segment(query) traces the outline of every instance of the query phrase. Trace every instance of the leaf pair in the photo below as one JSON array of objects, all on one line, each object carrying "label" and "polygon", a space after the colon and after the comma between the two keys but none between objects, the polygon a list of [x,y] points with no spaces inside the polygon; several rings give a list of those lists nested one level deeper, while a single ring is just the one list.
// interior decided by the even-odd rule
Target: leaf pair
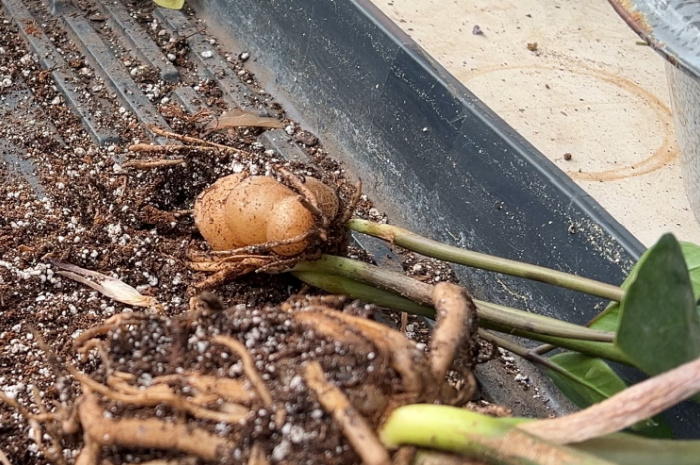
[{"label": "leaf pair", "polygon": [[[700,320],[697,307],[697,298],[700,293],[700,247],[688,243],[679,244],[671,234],[664,236],[641,257],[622,286],[626,291],[621,303],[613,302],[590,324],[591,328],[616,332],[615,344],[640,370],[649,375],[655,375],[700,357]],[[601,401],[626,388],[626,384],[603,360],[574,353],[562,353],[554,356],[550,359],[568,373],[569,377],[556,373],[549,373],[557,386],[575,403],[582,408]],[[657,417],[633,428],[634,432],[657,437],[668,437],[671,432],[669,427]]]}]

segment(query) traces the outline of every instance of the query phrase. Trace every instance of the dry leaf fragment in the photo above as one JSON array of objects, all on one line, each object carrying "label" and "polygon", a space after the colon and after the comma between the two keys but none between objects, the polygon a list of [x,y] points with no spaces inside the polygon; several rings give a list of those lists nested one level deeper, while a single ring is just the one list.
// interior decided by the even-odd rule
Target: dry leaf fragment
[{"label": "dry leaf fragment", "polygon": [[275,118],[267,117],[262,117],[248,111],[241,109],[234,109],[223,113],[219,118],[212,120],[204,129],[207,133],[221,130],[229,128],[234,128],[243,126],[247,127],[282,128],[286,125]]},{"label": "dry leaf fragment", "polygon": [[147,307],[162,312],[162,307],[155,297],[145,296],[129,285],[116,278],[111,277],[94,271],[82,268],[72,264],[53,260],[49,260],[52,265],[66,271],[57,271],[58,274],[88,286],[107,297],[128,305],[140,307]]}]

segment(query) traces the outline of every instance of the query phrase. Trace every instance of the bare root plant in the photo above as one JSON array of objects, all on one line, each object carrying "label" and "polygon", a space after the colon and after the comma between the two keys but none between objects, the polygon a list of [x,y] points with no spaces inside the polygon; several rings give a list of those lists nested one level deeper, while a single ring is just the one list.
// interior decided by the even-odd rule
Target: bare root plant
[{"label": "bare root plant", "polygon": [[[427,354],[398,332],[373,321],[326,306],[328,299],[300,298],[277,307],[253,310],[244,306],[222,309],[207,299],[192,299],[190,315],[173,318],[136,313],[119,314],[75,339],[75,362],[66,362],[66,371],[79,383],[82,393],[73,403],[50,414],[31,415],[19,405],[15,405],[41,432],[48,424],[60,425],[60,438],[79,435],[82,444],[75,463],[81,465],[125,462],[126,453],[144,463],[190,464],[199,461],[211,463],[272,463],[286,460],[302,463],[336,454],[339,463],[387,464],[413,456],[408,448],[395,453],[384,447],[374,432],[395,408],[412,403],[441,401],[442,386],[457,349],[473,331],[473,304],[464,291],[455,285],[443,283],[435,287],[435,302],[439,317],[452,322],[438,326]],[[98,366],[90,372],[80,367]],[[60,459],[46,455],[58,464]]]}]

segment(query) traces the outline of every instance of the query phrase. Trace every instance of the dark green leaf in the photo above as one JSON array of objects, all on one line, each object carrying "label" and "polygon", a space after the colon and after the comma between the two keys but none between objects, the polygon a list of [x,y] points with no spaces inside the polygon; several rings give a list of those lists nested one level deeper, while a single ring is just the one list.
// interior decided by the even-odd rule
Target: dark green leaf
[{"label": "dark green leaf", "polygon": [[[581,409],[602,401],[625,389],[627,385],[603,360],[576,353],[567,352],[553,355],[550,360],[567,372],[570,376],[548,369],[547,373],[561,391]],[[655,417],[632,426],[629,430],[634,433],[646,436],[660,438],[671,438],[673,434],[669,426],[659,417]]]},{"label": "dark green leaf", "polygon": [[621,311],[619,328],[617,333],[616,344],[635,364],[638,368],[650,375],[656,375],[694,359],[700,356],[700,323],[692,287],[684,257],[679,244],[672,235],[668,234],[662,237],[657,244],[650,248],[634,279],[629,285],[620,306]]},{"label": "dark green leaf", "polygon": [[681,249],[683,253],[694,292],[694,296],[697,301],[700,296],[700,246],[686,242],[680,242]]},{"label": "dark green leaf", "polygon": [[[680,242],[681,249],[684,256],[692,285],[696,302],[700,299],[700,246],[686,242]],[[608,305],[588,326],[593,329],[616,332],[619,325],[619,302],[610,302]],[[621,286],[625,290],[636,276],[638,270],[642,265],[648,254],[648,249],[640,258],[631,271]]]},{"label": "dark green leaf", "polygon": [[[589,325],[590,328],[607,331],[616,332],[619,326],[620,303],[616,302],[610,302],[606,308],[601,313],[595,317]],[[621,289],[627,289],[636,277],[638,271],[645,261],[649,253],[649,249],[644,252],[640,258],[630,271],[627,277],[621,285]]]}]

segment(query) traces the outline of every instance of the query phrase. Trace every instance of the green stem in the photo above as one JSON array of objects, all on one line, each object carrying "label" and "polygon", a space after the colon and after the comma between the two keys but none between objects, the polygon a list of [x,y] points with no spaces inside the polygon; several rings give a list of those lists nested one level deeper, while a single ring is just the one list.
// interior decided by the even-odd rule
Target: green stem
[{"label": "green stem", "polygon": [[330,293],[350,296],[354,298],[396,310],[432,318],[436,317],[434,308],[420,304],[406,298],[385,290],[376,288],[367,284],[347,278],[320,272],[306,271],[292,271],[291,274],[302,281],[310,285],[324,290]]},{"label": "green stem", "polygon": [[[318,262],[305,262],[298,265],[290,272],[302,281],[331,293],[342,294],[397,310],[428,317],[434,319],[435,312],[432,306],[423,305],[405,297],[398,295],[391,291],[375,287],[344,276],[335,275],[323,267],[317,267]],[[485,328],[525,337],[534,340],[551,343],[592,356],[605,358],[629,365],[633,364],[612,344],[573,339],[566,337],[547,336],[542,334],[516,329],[508,325],[493,323],[480,314],[479,324]],[[481,301],[477,303],[477,313],[483,311]],[[426,285],[417,281],[419,284]]]},{"label": "green stem", "polygon": [[[433,286],[396,272],[392,272],[363,262],[342,257],[325,255],[318,261],[298,263],[291,271],[309,271],[345,277],[389,290],[420,304],[432,306]],[[602,342],[613,342],[614,333],[595,330],[547,317],[512,308],[474,300],[482,326],[504,332],[525,333],[536,333],[556,337]]]},{"label": "green stem", "polygon": [[[570,445],[574,449],[585,452],[618,465],[658,465],[662,464],[685,465],[697,465],[700,454],[700,440],[665,440],[641,438],[633,435],[620,433],[610,435]],[[456,455],[427,449],[419,449],[412,465],[470,465],[474,463],[471,459]]]},{"label": "green stem", "polygon": [[482,326],[502,332],[509,333],[516,331],[541,334],[547,336],[561,337],[579,340],[609,343],[614,342],[614,333],[610,332],[589,329],[578,325],[513,308],[475,299],[473,300],[477,306],[479,316],[482,322]]},{"label": "green stem", "polygon": [[622,298],[624,292],[621,288],[594,280],[543,267],[472,251],[444,244],[418,235],[399,227],[357,219],[352,219],[346,224],[350,229],[386,240],[392,243],[423,255],[459,264],[542,282],[577,291],[583,292],[610,300],[619,302]]},{"label": "green stem", "polygon": [[421,404],[415,404],[395,409],[379,431],[380,440],[390,449],[403,445],[412,445],[465,455],[497,465],[542,465],[549,464],[570,465],[612,465],[610,462],[566,446],[556,445],[522,431],[515,426],[524,420],[507,418],[494,418],[464,409],[446,406]]},{"label": "green stem", "polygon": [[641,438],[637,436],[621,433],[596,438],[572,445],[576,449],[587,452],[620,465],[658,465],[662,464],[685,465],[695,465],[699,462],[700,452],[700,440],[669,440]]},{"label": "green stem", "polygon": [[580,380],[571,373],[553,362],[547,358],[533,352],[527,348],[520,345],[514,342],[495,335],[479,327],[478,332],[478,336],[487,341],[491,342],[504,349],[507,350],[523,359],[553,371],[579,384]]},{"label": "green stem", "polygon": [[[580,340],[551,336],[523,331],[513,330],[510,333],[515,335],[575,351],[589,356],[601,358],[631,366],[635,366],[634,362],[627,357],[614,343],[610,343]],[[497,328],[490,328],[497,330]]]}]

